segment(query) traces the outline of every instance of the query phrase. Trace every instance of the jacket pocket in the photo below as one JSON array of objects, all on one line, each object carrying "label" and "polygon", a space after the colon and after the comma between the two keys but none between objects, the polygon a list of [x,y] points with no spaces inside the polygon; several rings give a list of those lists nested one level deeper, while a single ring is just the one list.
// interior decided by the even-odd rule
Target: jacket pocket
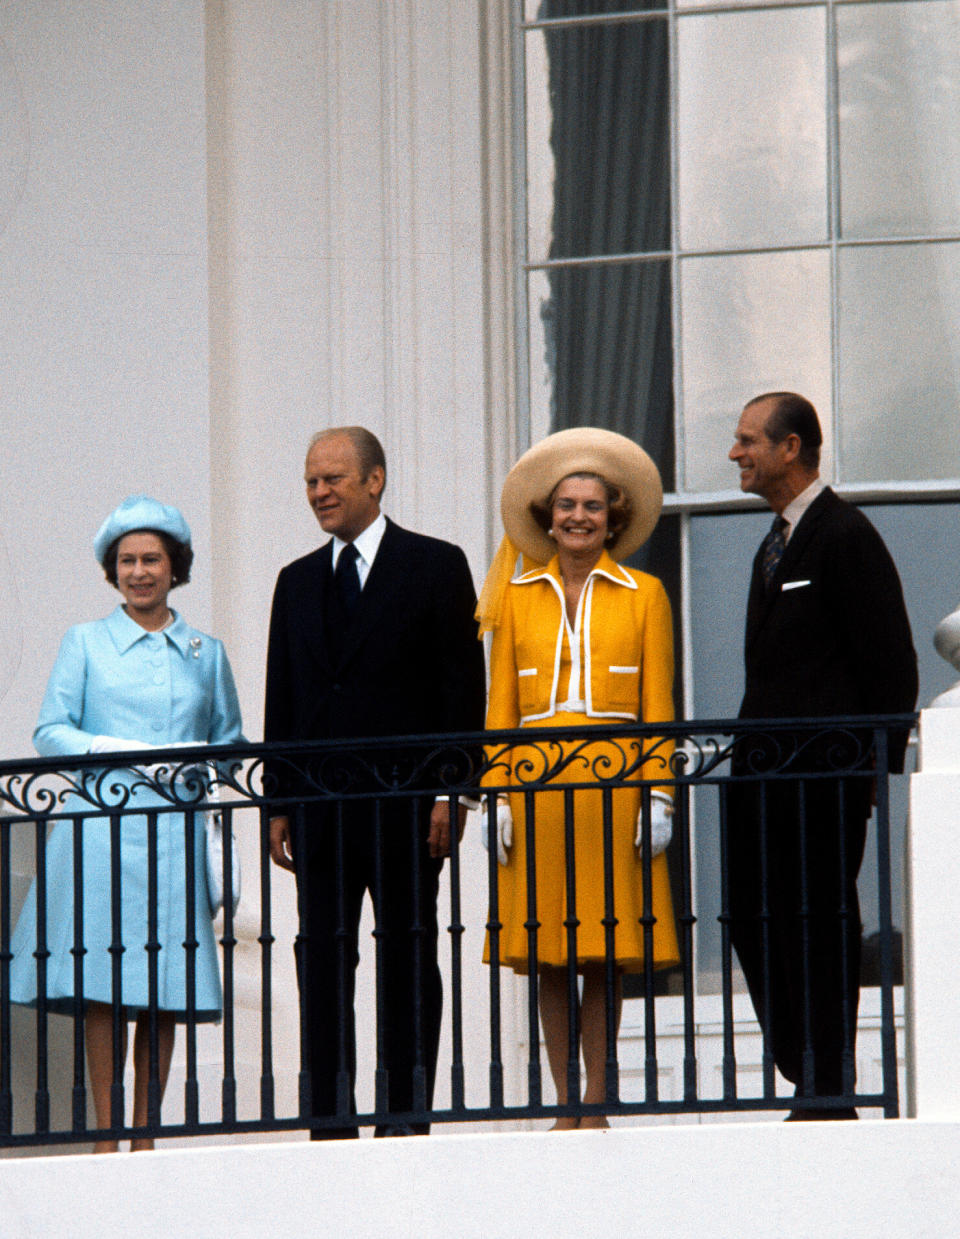
[{"label": "jacket pocket", "polygon": [[537,712],[538,691],[538,673],[537,668],[518,669],[518,698],[521,717]]},{"label": "jacket pocket", "polygon": [[606,681],[606,691],[601,709],[623,711],[635,716],[639,708],[639,666],[612,665],[608,667]]}]

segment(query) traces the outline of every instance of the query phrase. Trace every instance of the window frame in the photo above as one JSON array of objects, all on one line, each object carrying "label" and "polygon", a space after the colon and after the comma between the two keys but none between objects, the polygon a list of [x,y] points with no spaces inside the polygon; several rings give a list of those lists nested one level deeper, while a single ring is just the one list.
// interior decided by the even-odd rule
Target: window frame
[{"label": "window frame", "polygon": [[[783,3],[700,4],[679,6],[672,0],[662,9],[633,8],[619,13],[532,20],[524,17],[525,0],[512,0],[511,36],[513,69],[513,221],[516,375],[516,451],[528,448],[533,434],[530,381],[529,279],[532,272],[650,262],[669,262],[672,293],[673,380],[676,484],[664,496],[664,510],[683,514],[765,507],[761,501],[745,496],[735,487],[709,492],[687,489],[685,475],[685,416],[683,380],[683,312],[680,268],[686,259],[805,252],[829,253],[831,430],[833,449],[832,477],[826,479],[839,494],[856,501],[938,501],[960,497],[960,476],[937,480],[843,482],[840,394],[841,376],[839,258],[841,251],[867,247],[947,244],[960,241],[960,233],[841,236],[840,205],[839,82],[836,15],[839,8],[873,3],[877,0],[787,0]],[[779,245],[682,248],[679,236],[679,183],[677,30],[679,21],[706,15],[777,11],[812,7],[825,11],[827,169],[827,237],[823,240]],[[550,259],[528,253],[526,39],[531,32],[629,24],[641,21],[668,22],[670,171],[671,215],[671,249]],[[925,4],[932,0],[897,0],[901,3]]]}]

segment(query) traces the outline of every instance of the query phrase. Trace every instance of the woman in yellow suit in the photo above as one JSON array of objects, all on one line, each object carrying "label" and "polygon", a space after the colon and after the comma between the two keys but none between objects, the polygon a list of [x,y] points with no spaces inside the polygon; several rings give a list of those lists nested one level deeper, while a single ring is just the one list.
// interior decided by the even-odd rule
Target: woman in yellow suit
[{"label": "woman in yellow suit", "polygon": [[[639,446],[623,436],[595,428],[577,428],[553,434],[525,454],[508,475],[500,502],[506,536],[484,586],[478,609],[482,630],[493,629],[487,729],[571,727],[582,733],[591,725],[672,720],[673,643],[670,605],[660,580],[619,563],[647,540],[659,516],[663,495],[657,468]],[[613,954],[616,966],[615,1014],[619,1026],[622,972],[644,969],[643,824],[641,782],[667,773],[671,745],[643,741],[651,756],[641,763],[638,740],[590,742],[574,738],[561,749],[554,745],[488,751],[495,760],[486,785],[528,785],[563,756],[561,767],[533,800],[533,821],[528,828],[525,795],[520,789],[498,803],[500,962],[520,973],[529,972],[534,939],[527,926],[536,922],[535,946],[544,1041],[560,1104],[565,1104],[568,1052],[568,921],[576,921],[576,966],[583,979],[579,1024],[586,1077],[583,1102],[599,1104],[605,1096],[607,923],[614,918]],[[664,851],[671,835],[672,788],[654,787],[648,800],[653,967],[677,964],[679,955]],[[612,826],[609,851],[604,847],[602,791],[582,788],[573,794],[574,888],[567,877],[566,785],[614,777],[625,772],[628,782],[610,793]],[[560,1118],[557,1128],[607,1125],[602,1115]],[[535,847],[535,891],[528,890],[528,847]],[[519,549],[526,570],[510,579]],[[613,903],[607,902],[608,857]]]}]

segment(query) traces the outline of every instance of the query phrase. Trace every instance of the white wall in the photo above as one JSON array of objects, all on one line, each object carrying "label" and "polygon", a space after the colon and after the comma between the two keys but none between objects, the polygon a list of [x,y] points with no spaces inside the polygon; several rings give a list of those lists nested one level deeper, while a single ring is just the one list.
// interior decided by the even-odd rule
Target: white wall
[{"label": "white wall", "polygon": [[300,1],[173,0],[144,7],[133,0],[93,0],[83,5],[25,0],[0,10],[0,249],[3,449],[0,528],[11,565],[2,585],[4,656],[19,642],[23,652],[15,669],[0,662],[0,691],[11,680],[0,722],[2,752],[26,756],[43,686],[64,627],[114,604],[89,548],[99,521],[123,494],[141,487],[181,504],[193,527],[198,555],[194,581],[178,598],[194,623],[215,628],[232,651],[250,736],[260,733],[263,652],[270,595],[277,567],[321,540],[301,494],[305,439],[318,427],[360,420],[384,437],[390,469],[386,508],[402,523],[463,543],[478,577],[487,561],[477,5],[461,0],[441,7],[405,0]]},{"label": "white wall", "polygon": [[[182,595],[185,609],[200,627],[210,624],[210,518],[207,408],[208,340],[203,4],[196,0],[151,4],[34,0],[0,6],[0,93],[8,122],[0,127],[0,422],[4,430],[0,466],[0,530],[9,558],[10,579],[4,583],[2,632],[6,648],[19,639],[19,654],[0,713],[0,751],[5,757],[29,755],[39,700],[61,636],[67,625],[107,612],[116,600],[92,555],[91,540],[105,514],[127,493],[144,489],[183,506],[196,540],[200,571]],[[9,613],[16,597],[17,622]]]},{"label": "white wall", "polygon": [[[211,627],[211,510],[209,489],[207,243],[203,5],[195,0],[151,4],[33,0],[0,6],[0,357],[0,424],[4,430],[0,460],[0,604],[0,754],[4,759],[32,755],[31,737],[42,692],[62,634],[71,623],[105,614],[117,601],[92,555],[92,538],[102,519],[125,494],[146,490],[183,507],[193,530],[199,569],[176,603],[202,628]],[[54,1089],[65,1104],[70,1062],[67,1029],[56,1019],[51,1027]],[[32,866],[23,830],[13,837],[13,911],[20,907]],[[20,1046],[30,1045],[30,1019],[23,1010],[13,1014]],[[29,1098],[30,1073],[22,1070],[18,1081]]]},{"label": "white wall", "polygon": [[[486,461],[494,446],[502,461],[506,409],[486,409],[484,390],[480,55],[482,6],[467,0],[438,5],[416,0],[115,0],[21,0],[0,7],[0,409],[4,434],[0,470],[0,756],[26,757],[43,688],[64,629],[116,605],[89,548],[98,525],[123,494],[142,489],[181,506],[193,529],[197,557],[193,581],[173,598],[192,622],[224,638],[237,677],[247,736],[259,739],[268,608],[277,569],[322,540],[302,493],[302,462],[308,434],[327,425],[361,422],[383,437],[390,467],[385,509],[401,523],[463,544],[477,579],[485,572],[491,523]],[[248,1012],[237,1034],[242,1083],[255,1099],[259,1048],[255,837],[240,825],[247,894],[238,918],[238,1001]],[[277,872],[274,909],[277,1064],[285,1107],[293,1104],[297,1058],[297,1018],[290,946],[295,929],[292,881]],[[482,1004],[487,977],[479,962],[484,885],[475,825],[464,854],[467,986]],[[361,1080],[372,1077],[372,993],[360,991]],[[201,1046],[201,1083],[216,1094],[218,1033],[206,1032]],[[14,847],[14,913],[25,893],[33,860],[25,844]],[[56,1056],[69,1078],[69,1030],[53,1019]],[[26,1101],[33,1086],[27,1071],[19,1081]]]}]

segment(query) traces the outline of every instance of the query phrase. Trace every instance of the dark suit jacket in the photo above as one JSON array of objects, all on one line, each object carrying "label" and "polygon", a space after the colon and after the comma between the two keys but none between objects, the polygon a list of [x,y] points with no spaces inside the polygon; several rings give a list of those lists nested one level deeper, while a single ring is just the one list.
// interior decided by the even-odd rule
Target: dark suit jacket
[{"label": "dark suit jacket", "polygon": [[[809,507],[792,534],[768,592],[760,572],[761,550],[754,561],[748,605],[745,647],[746,683],[740,718],[763,718],[912,712],[917,694],[917,663],[898,573],[883,541],[866,516],[827,487]],[[901,770],[907,735],[891,736],[891,769]]]},{"label": "dark suit jacket", "polygon": [[275,589],[268,652],[264,739],[274,741],[426,734],[482,729],[485,691],[483,654],[473,615],[475,596],[468,564],[460,547],[402,529],[389,521],[337,660],[325,630],[325,592],[332,587],[332,544],[328,544],[281,569]]}]

